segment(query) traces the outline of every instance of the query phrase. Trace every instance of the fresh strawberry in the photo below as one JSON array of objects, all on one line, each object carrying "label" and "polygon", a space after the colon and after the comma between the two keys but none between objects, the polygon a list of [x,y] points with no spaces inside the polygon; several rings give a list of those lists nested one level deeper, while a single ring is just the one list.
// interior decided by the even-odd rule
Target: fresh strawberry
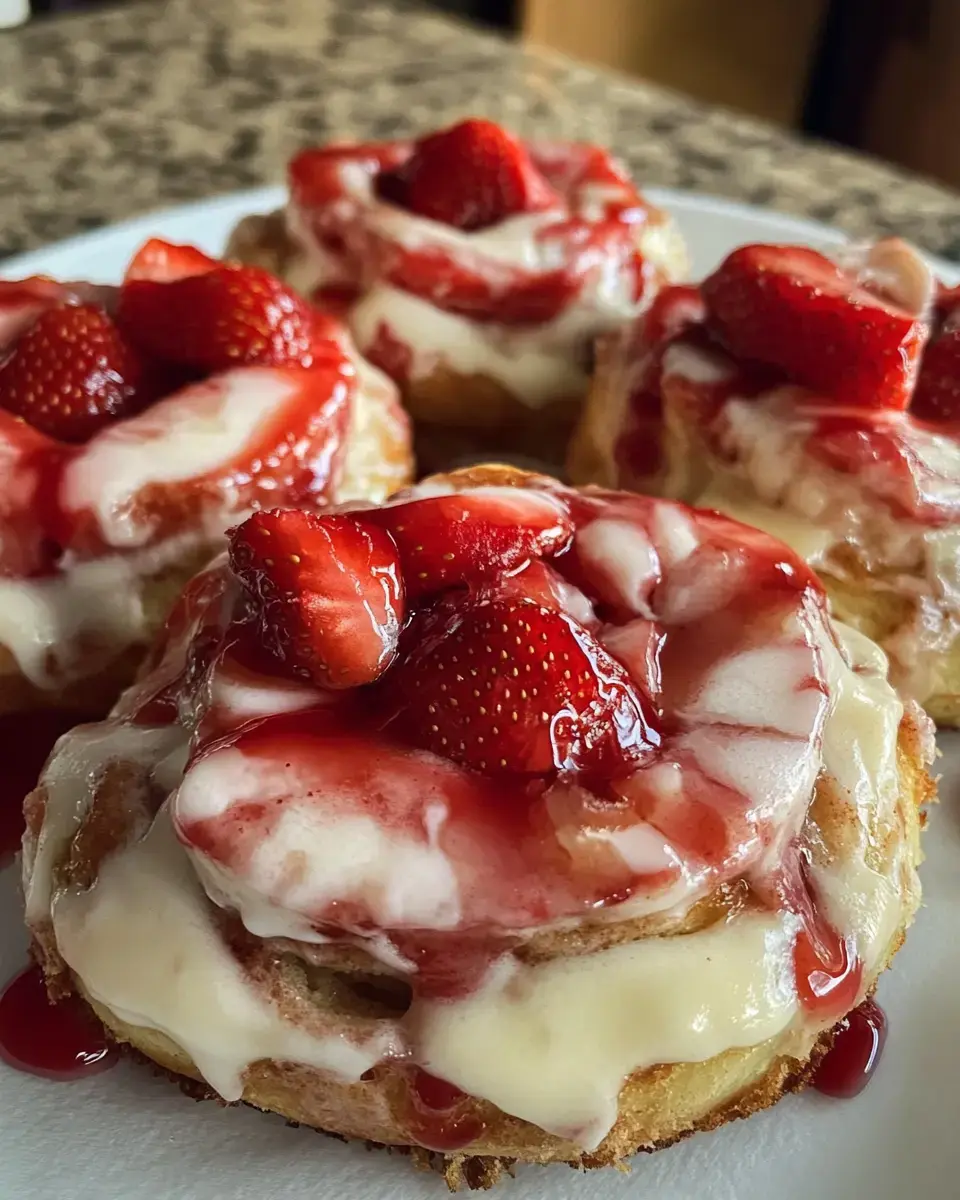
[{"label": "fresh strawberry", "polygon": [[45,310],[19,339],[0,369],[0,407],[23,418],[35,428],[63,442],[84,442],[106,424],[140,410],[151,397],[144,360],[102,308],[88,304],[64,304]]},{"label": "fresh strawberry", "polygon": [[276,277],[258,267],[220,265],[209,271],[180,278],[167,283],[141,279],[131,279],[122,287],[117,321],[144,350],[159,359],[209,374],[241,365],[313,366],[317,351],[312,308]]},{"label": "fresh strawberry", "polygon": [[430,497],[370,511],[368,518],[390,531],[398,547],[408,594],[415,599],[453,587],[473,585],[519,569],[530,560],[559,553],[569,544],[574,529],[562,500],[519,488],[478,487],[466,492]]},{"label": "fresh strawberry", "polygon": [[317,516],[298,510],[274,510],[254,515],[230,533],[230,564],[251,599],[263,646],[289,669],[323,687],[348,688],[370,683],[380,676],[393,659],[404,614],[403,586],[396,549],[388,533],[350,515]]},{"label": "fresh strawberry", "polygon": [[919,376],[910,408],[911,415],[920,419],[932,421],[960,421],[960,309],[952,317],[948,317],[941,332],[927,347],[923,356]]},{"label": "fresh strawberry", "polygon": [[706,307],[700,289],[693,285],[673,285],[662,289],[655,297],[646,311],[642,320],[642,333],[644,345],[652,347],[682,334],[692,327],[702,324],[706,317]]},{"label": "fresh strawberry", "polygon": [[208,272],[216,268],[221,264],[193,246],[173,244],[157,238],[151,238],[136,253],[128,266],[124,279],[125,283],[136,280],[145,280],[155,282],[168,282]]},{"label": "fresh strawberry", "polygon": [[[323,368],[245,368],[219,374],[168,396],[123,423],[102,430],[73,459],[63,474],[59,506],[64,524],[58,538],[80,556],[99,555],[109,546],[150,545],[190,528],[223,528],[249,510],[288,504],[324,503],[341,476],[345,438],[352,408],[352,370],[346,358],[332,356]],[[184,459],[184,447],[193,447],[198,457]]]},{"label": "fresh strawberry", "polygon": [[559,769],[612,773],[646,753],[657,740],[650,724],[649,709],[624,670],[581,625],[567,615],[524,599],[494,597],[477,601],[447,600],[425,615],[407,633],[414,650],[395,667],[389,682],[400,711],[398,720],[409,736],[427,749],[480,771],[543,775]]},{"label": "fresh strawberry", "polygon": [[418,140],[412,155],[396,177],[381,178],[381,192],[421,216],[465,230],[481,229],[514,215],[544,210],[560,202],[556,193],[535,166],[522,142],[494,123],[483,119],[472,119]]},{"label": "fresh strawberry", "polygon": [[0,280],[0,355],[8,347],[46,310],[74,299],[66,286],[52,279],[39,276],[14,281]]},{"label": "fresh strawberry", "polygon": [[781,368],[791,381],[825,393],[848,407],[906,409],[917,374],[921,350],[929,331],[925,321],[883,299],[859,284],[857,278],[814,250],[794,246],[750,245],[736,249],[702,285],[710,326],[735,355]]}]

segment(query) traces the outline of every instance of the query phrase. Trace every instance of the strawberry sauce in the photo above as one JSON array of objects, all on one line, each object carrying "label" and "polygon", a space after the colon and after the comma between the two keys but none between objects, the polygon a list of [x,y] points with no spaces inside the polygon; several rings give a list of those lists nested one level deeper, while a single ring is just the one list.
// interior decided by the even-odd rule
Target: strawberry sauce
[{"label": "strawberry sauce", "polygon": [[887,1017],[873,999],[868,999],[851,1011],[838,1025],[833,1046],[821,1062],[812,1081],[812,1087],[824,1094],[834,1098],[849,1099],[859,1094],[870,1081],[879,1063],[887,1037]]},{"label": "strawberry sauce", "polygon": [[[629,289],[639,300],[652,281],[650,269],[635,249],[638,232],[652,212],[624,170],[604,150],[584,145],[523,143],[489,121],[470,120],[412,143],[385,143],[304,149],[289,165],[291,204],[298,221],[337,264],[337,282],[360,287],[382,282],[417,296],[445,311],[476,321],[529,327],[556,319],[577,299],[587,281],[595,278],[597,260],[612,264],[630,283]],[[549,267],[508,262],[495,253],[485,254],[481,240],[469,243],[469,255],[450,250],[450,236],[433,236],[427,221],[466,231],[481,231],[522,216],[538,218],[532,247]],[[381,218],[386,204],[420,218],[416,239],[393,235],[395,210],[387,221]],[[387,371],[400,366],[390,332],[365,350]]]},{"label": "strawberry sauce", "polygon": [[0,993],[0,1060],[22,1071],[58,1081],[82,1079],[109,1069],[118,1061],[118,1052],[83,1002],[72,996],[54,1004],[49,1001],[41,969],[32,964],[13,978]]},{"label": "strawberry sauce", "polygon": [[35,785],[41,769],[57,739],[65,732],[88,719],[77,713],[39,710],[34,712],[10,714],[0,717],[0,757],[5,764],[0,787],[0,868],[8,864],[19,849],[23,830],[23,800]]},{"label": "strawberry sauce", "polygon": [[485,1129],[485,1122],[470,1108],[475,1102],[453,1085],[428,1073],[420,1068],[414,1068],[408,1087],[408,1107],[404,1119],[407,1133],[416,1144],[437,1152],[451,1153],[465,1149],[482,1135]]}]

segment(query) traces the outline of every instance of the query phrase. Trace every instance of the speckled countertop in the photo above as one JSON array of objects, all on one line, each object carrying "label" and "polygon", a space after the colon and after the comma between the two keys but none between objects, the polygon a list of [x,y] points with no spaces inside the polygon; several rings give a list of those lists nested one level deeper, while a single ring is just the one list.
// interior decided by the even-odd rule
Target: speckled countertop
[{"label": "speckled countertop", "polygon": [[960,259],[960,197],[946,189],[842,152],[808,144],[751,120],[702,106],[677,95],[546,54],[523,50],[394,0],[153,0],[93,14],[49,19],[0,35],[0,257],[150,209],[280,179],[290,151],[305,142],[336,136],[391,136],[447,122],[468,112],[489,115],[523,131],[583,138],[611,145],[628,160],[641,181],[724,195],[835,223],[858,235],[894,230],[935,252]]}]

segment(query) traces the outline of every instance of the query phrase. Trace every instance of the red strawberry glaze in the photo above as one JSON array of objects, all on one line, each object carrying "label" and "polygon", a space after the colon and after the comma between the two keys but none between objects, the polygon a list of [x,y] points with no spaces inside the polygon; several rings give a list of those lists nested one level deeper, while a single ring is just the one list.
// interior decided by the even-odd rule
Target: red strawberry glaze
[{"label": "red strawberry glaze", "polygon": [[79,999],[69,997],[55,1004],[49,1001],[42,971],[36,966],[30,966],[12,979],[0,993],[0,1060],[23,1071],[58,1081],[78,1080],[100,1073],[115,1065],[118,1059],[117,1049],[105,1036],[102,1028]]},{"label": "red strawberry glaze", "polygon": [[[553,486],[541,494],[564,506],[575,534],[572,548],[529,567],[531,595],[599,639],[650,705],[651,742],[639,761],[626,748],[595,766],[558,772],[537,760],[533,772],[472,770],[425,746],[417,728],[395,721],[394,679],[403,679],[409,651],[402,640],[397,660],[376,686],[331,692],[286,677],[259,652],[246,598],[223,567],[212,567],[187,613],[172,622],[167,643],[156,650],[154,673],[129,700],[128,717],[162,693],[175,698],[193,736],[193,752],[172,810],[175,828],[201,873],[244,914],[254,895],[288,916],[292,928],[359,943],[413,971],[419,996],[450,999],[475,991],[495,960],[527,932],[599,912],[668,907],[672,896],[697,895],[734,876],[753,877],[756,897],[795,913],[801,926],[795,956],[800,1003],[823,1018],[847,1010],[860,989],[860,962],[826,920],[795,855],[775,879],[762,864],[786,822],[805,810],[817,768],[817,734],[828,696],[813,633],[822,623],[822,592],[805,566],[765,536],[681,505],[612,493],[576,494]],[[721,681],[741,657],[748,674],[786,672],[793,684],[779,686],[756,719],[719,715]],[[796,793],[758,799],[735,764],[761,750],[779,755],[777,778],[798,781]],[[372,876],[361,867],[332,883],[322,849],[327,837],[344,848],[369,837]],[[315,848],[322,858],[305,859],[295,878],[270,868],[293,846]],[[527,720],[519,694],[504,697],[504,721]],[[506,595],[525,596],[526,572],[501,577]],[[603,549],[614,534],[629,570],[618,570]],[[442,605],[472,604],[472,589],[446,590]],[[411,877],[418,880],[417,894],[393,891]],[[487,503],[483,489],[468,494],[473,504]],[[327,832],[307,839],[293,827]]]},{"label": "red strawberry glaze", "polygon": [[850,1099],[860,1094],[870,1081],[879,1064],[887,1038],[887,1017],[874,1000],[868,999],[852,1010],[837,1026],[833,1046],[818,1066],[811,1085],[822,1093],[833,1098]]},{"label": "red strawberry glaze", "polygon": [[[960,437],[960,411],[951,408],[953,354],[950,328],[913,357],[907,400],[919,367],[919,382],[909,412],[885,406],[877,399],[867,405],[841,385],[834,395],[807,387],[805,374],[735,355],[720,343],[727,337],[705,308],[698,311],[689,287],[666,288],[632,330],[610,340],[606,352],[615,387],[626,392],[628,399],[613,451],[621,482],[638,487],[655,479],[667,467],[663,452],[665,395],[679,420],[696,434],[718,461],[735,464],[740,451],[730,432],[727,405],[730,400],[755,401],[781,427],[784,442],[802,443],[810,461],[841,475],[854,476],[857,486],[881,500],[896,517],[936,527],[953,523],[960,512],[960,482],[952,449]],[[830,303],[855,306],[851,300],[835,300]],[[831,315],[841,321],[842,307]],[[861,303],[858,319],[865,320]]]},{"label": "red strawberry glaze", "polygon": [[437,1152],[452,1153],[466,1148],[483,1134],[485,1126],[481,1118],[470,1108],[471,1100],[455,1086],[419,1068],[413,1068],[408,1085],[408,1104],[404,1122],[406,1130],[416,1144]]},{"label": "red strawberry glaze", "polygon": [[[0,337],[20,336],[2,368],[21,362],[14,377],[0,367],[0,582],[38,581],[4,602],[22,604],[28,620],[10,620],[1,637],[30,681],[48,689],[99,670],[147,632],[128,634],[128,628],[147,617],[134,598],[146,580],[193,561],[219,544],[226,526],[261,506],[327,503],[336,498],[345,470],[356,402],[394,406],[383,415],[400,441],[406,434],[392,386],[385,379],[359,398],[355,350],[339,320],[312,310],[276,279],[223,266],[189,246],[175,246],[153,239],[133,258],[123,290],[32,279],[0,287]],[[142,326],[129,327],[123,315],[124,288],[149,289],[153,307],[180,322],[191,317],[178,292],[209,277],[227,282],[204,292],[204,321],[228,329],[244,364],[203,377],[200,368],[157,359],[137,348]],[[128,350],[135,363],[116,386],[126,389],[121,406],[109,394],[98,395],[84,417],[59,412],[55,399],[32,400],[28,380],[43,377],[45,354],[57,379],[72,380],[71,344],[44,346],[69,319],[79,331],[85,313],[118,364]],[[232,340],[211,345],[211,361],[237,362]],[[113,605],[97,616],[91,593],[112,587]],[[272,314],[262,353],[258,348],[261,309]],[[47,434],[29,424],[33,405],[43,415]],[[101,581],[101,568],[114,567],[112,585]],[[86,370],[79,346],[75,348],[78,374]],[[284,324],[284,313],[300,322],[293,331]]]},{"label": "red strawberry glaze", "polygon": [[[363,146],[344,145],[302,151],[289,166],[293,226],[303,231],[336,266],[336,277],[323,281],[365,289],[380,281],[419,297],[449,313],[507,325],[536,325],[556,319],[600,270],[616,269],[632,278],[635,297],[645,293],[649,272],[636,249],[637,230],[652,218],[651,211],[622,168],[607,154],[595,147],[575,144],[525,143],[518,148],[530,166],[516,167],[517,172],[533,172],[537,183],[523,186],[502,218],[532,215],[537,218],[532,244],[539,264],[520,265],[483,250],[483,242],[466,243],[458,253],[440,223],[401,213],[409,198],[404,173],[419,161],[417,143],[383,143]],[[469,122],[424,140],[433,157],[436,138],[450,138],[452,156],[467,152],[456,146],[462,129],[482,122]],[[473,169],[478,187],[487,168],[480,154]],[[470,168],[447,172],[469,184]],[[416,219],[416,235],[407,237],[403,228]]]}]

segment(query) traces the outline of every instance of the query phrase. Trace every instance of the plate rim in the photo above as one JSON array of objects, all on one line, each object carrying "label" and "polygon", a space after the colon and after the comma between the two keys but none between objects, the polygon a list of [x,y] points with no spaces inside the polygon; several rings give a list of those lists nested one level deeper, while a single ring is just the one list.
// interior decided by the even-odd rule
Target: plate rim
[{"label": "plate rim", "polygon": [[[242,208],[254,213],[282,205],[286,196],[285,185],[277,183],[219,193],[201,199],[154,209],[8,257],[0,259],[0,279],[45,272],[44,262],[49,256],[88,252],[102,241],[139,233],[150,237],[150,226],[193,217],[208,217]],[[700,213],[779,226],[781,238],[788,229],[804,242],[825,241],[836,244],[852,239],[844,231],[813,219],[713,194],[660,186],[644,187],[644,193],[650,200],[672,211],[695,217]],[[937,256],[923,252],[928,261],[948,279],[960,274],[958,267]]]}]

